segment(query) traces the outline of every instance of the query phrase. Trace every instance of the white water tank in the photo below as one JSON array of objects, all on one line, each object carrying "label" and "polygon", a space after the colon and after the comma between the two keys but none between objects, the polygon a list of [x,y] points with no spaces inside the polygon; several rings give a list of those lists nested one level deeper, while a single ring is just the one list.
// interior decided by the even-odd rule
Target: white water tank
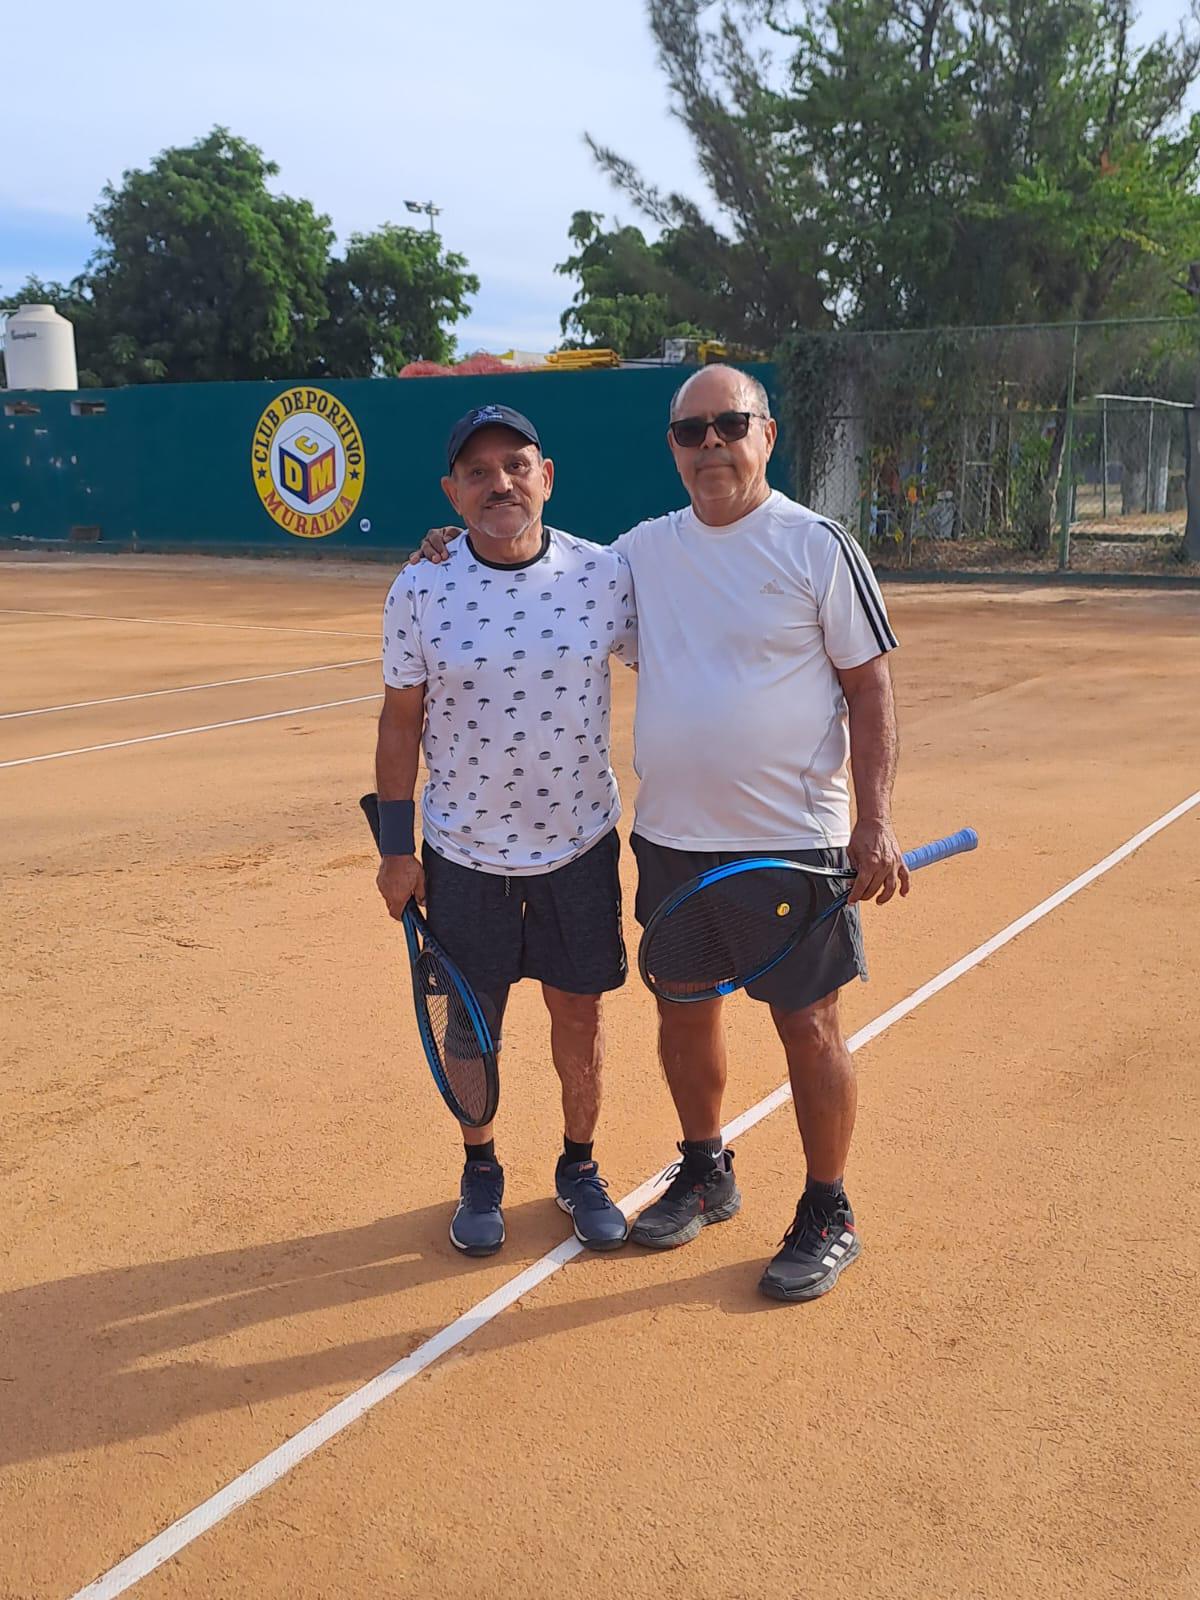
[{"label": "white water tank", "polygon": [[4,353],[7,384],[10,389],[45,390],[78,390],[78,381],[74,329],[71,322],[57,313],[50,304],[25,305],[8,316],[5,328]]}]

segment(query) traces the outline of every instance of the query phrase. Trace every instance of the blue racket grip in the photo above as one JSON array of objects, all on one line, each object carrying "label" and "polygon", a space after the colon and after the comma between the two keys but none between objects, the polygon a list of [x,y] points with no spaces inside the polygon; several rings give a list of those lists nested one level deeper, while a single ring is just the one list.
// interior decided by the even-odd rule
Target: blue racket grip
[{"label": "blue racket grip", "polygon": [[972,828],[964,828],[949,836],[930,842],[904,853],[903,860],[911,872],[929,865],[978,848],[978,834]]}]

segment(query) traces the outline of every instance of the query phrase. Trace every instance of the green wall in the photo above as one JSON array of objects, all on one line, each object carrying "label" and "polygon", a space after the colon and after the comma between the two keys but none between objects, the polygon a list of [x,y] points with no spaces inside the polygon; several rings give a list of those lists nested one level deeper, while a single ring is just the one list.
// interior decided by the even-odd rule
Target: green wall
[{"label": "green wall", "polygon": [[[100,547],[283,551],[307,556],[410,549],[428,527],[453,519],[440,490],[446,435],[457,416],[487,403],[511,404],[532,417],[557,468],[552,521],[582,536],[609,541],[635,522],[679,506],[683,495],[663,437],[669,400],[683,373],[662,368],[476,377],[332,382],[319,386],[350,411],[366,449],[361,496],[342,528],[321,538],[299,538],[275,524],[256,493],[251,448],[261,414],[285,392],[308,382],[141,386],[77,393],[0,391],[0,541],[66,541],[73,527],[100,527]],[[779,448],[776,481],[786,488],[786,449]],[[751,368],[771,389],[773,367]],[[99,404],[102,414],[79,414],[81,407]]]}]

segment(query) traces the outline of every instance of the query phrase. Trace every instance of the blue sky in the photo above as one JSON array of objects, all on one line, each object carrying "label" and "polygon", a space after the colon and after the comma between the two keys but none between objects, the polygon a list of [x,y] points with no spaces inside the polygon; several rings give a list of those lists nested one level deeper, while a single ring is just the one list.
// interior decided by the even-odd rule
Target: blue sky
[{"label": "blue sky", "polygon": [[[163,5],[161,0],[59,0],[41,60],[54,65],[53,83],[28,67],[5,77],[5,127],[29,130],[0,170],[0,288],[11,293],[30,271],[46,278],[69,278],[83,266],[93,244],[86,218],[104,182],[145,164],[165,145],[188,143],[219,122],[259,144],[281,166],[278,188],[308,198],[331,218],[340,236],[407,218],[404,200],[432,200],[443,208],[438,224],[448,244],[467,255],[482,284],[471,318],[457,329],[460,349],[550,348],[572,285],[552,270],[568,252],[566,231],[572,211],[583,207],[636,222],[632,209],[597,170],[582,138],[586,130],[628,155],[662,187],[702,190],[685,135],[669,113],[642,0],[517,0],[506,8],[473,0],[438,6],[409,0],[258,0],[257,5],[211,0],[202,8]],[[1139,32],[1175,26],[1184,9],[1179,0],[1148,0]]]}]

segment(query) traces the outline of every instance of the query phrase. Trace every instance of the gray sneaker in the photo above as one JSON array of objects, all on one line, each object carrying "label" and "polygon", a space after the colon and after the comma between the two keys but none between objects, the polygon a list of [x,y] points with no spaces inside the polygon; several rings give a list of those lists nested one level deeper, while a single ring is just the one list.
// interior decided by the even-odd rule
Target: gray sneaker
[{"label": "gray sneaker", "polygon": [[640,1214],[629,1234],[634,1243],[653,1249],[670,1249],[694,1240],[704,1226],[730,1219],[740,1210],[741,1198],[733,1173],[732,1150],[726,1148],[708,1169],[689,1165],[686,1159],[667,1171],[671,1181],[663,1196]]},{"label": "gray sneaker", "polygon": [[504,1189],[504,1171],[498,1163],[483,1161],[468,1161],[465,1166],[460,1187],[460,1200],[449,1229],[450,1241],[457,1250],[469,1256],[487,1256],[499,1250],[505,1239],[505,1230],[501,1205]]}]

